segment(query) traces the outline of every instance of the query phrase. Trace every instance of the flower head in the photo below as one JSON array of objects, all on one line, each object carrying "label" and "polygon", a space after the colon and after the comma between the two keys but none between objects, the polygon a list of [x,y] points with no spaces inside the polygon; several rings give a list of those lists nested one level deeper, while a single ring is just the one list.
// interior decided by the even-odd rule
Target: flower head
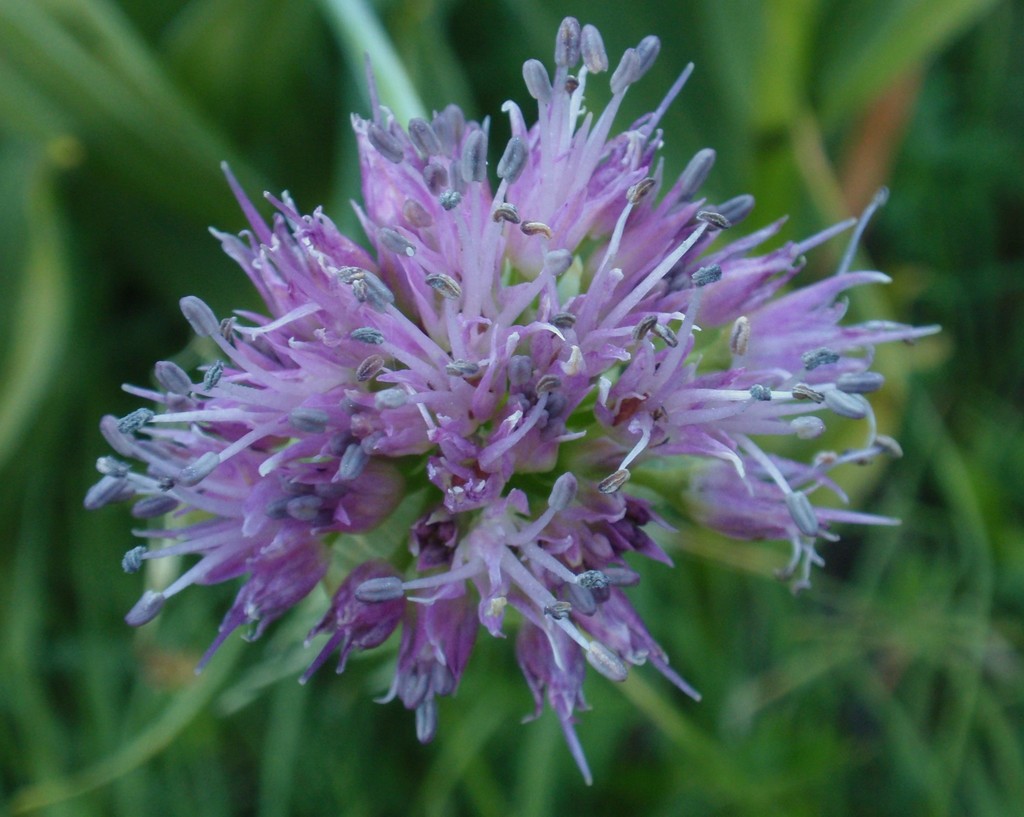
[{"label": "flower head", "polygon": [[[736,537],[789,539],[794,560],[783,572],[802,584],[834,522],[889,523],[883,517],[815,507],[809,496],[820,487],[839,491],[827,474],[835,465],[893,451],[895,443],[877,434],[866,394],[882,384],[871,368],[873,345],[934,332],[883,322],[843,325],[842,292],[888,279],[878,272],[847,272],[786,292],[808,251],[851,224],[754,256],[782,222],[729,242],[723,236],[753,208],[748,195],[712,207],[697,194],[715,159],[712,150],[701,150],[671,185],[662,178],[659,120],[690,74],[689,66],[656,110],[615,135],[611,126],[623,98],[658,56],[657,37],[628,49],[610,75],[611,101],[599,114],[584,108],[585,86],[610,65],[597,30],[568,18],[557,32],[554,75],[535,59],[524,64],[523,79],[539,110],[534,125],[513,101],[504,105],[512,129],[492,181],[487,166],[489,127],[466,119],[456,106],[403,127],[375,101],[372,119],[353,118],[362,168],[363,205],[357,209],[369,250],[343,235],[320,209],[304,216],[288,196],[267,197],[278,211],[269,225],[227,172],[251,229],[238,236],[214,233],[259,291],[267,311],[220,319],[196,296],[181,299],[185,319],[220,351],[199,382],[169,360],[156,364],[157,389],[128,389],[157,406],[100,423],[117,455],[145,463],[141,473],[114,456],[100,459],[101,478],[85,499],[90,508],[129,498],[139,519],[169,516],[173,524],[137,534],[165,546],[130,550],[123,565],[133,572],[146,560],[191,553],[198,560],[162,591],[148,590],[126,618],[134,626],[153,619],[168,599],[190,585],[246,577],[204,661],[239,627],[252,639],[325,579],[332,550],[345,550],[348,534],[375,530],[404,501],[422,504],[408,540],[412,560],[364,563],[343,580],[311,638],[329,635],[309,674],[338,650],[340,672],[352,651],[378,646],[401,626],[397,670],[389,694],[416,712],[416,735],[427,742],[437,729],[437,697],[455,693],[481,626],[494,636],[518,625],[517,656],[539,709],[546,696],[586,777],[590,775],[573,727],[587,664],[613,681],[647,660],[687,695],[699,696],[675,671],[628,601],[633,553],[671,564],[647,529],[668,525],[655,514],[657,501],[677,502],[684,486],[639,479],[672,463],[685,464],[695,517]],[[857,451],[801,463],[765,453],[755,439],[767,435],[817,436],[825,425],[820,415],[867,421],[867,443]]]}]

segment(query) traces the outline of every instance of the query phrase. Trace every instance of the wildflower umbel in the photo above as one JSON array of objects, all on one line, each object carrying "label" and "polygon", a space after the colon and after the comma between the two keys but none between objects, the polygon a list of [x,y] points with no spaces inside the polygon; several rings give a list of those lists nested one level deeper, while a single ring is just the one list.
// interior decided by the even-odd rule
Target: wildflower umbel
[{"label": "wildflower umbel", "polygon": [[[660,119],[692,71],[688,66],[657,109],[615,136],[611,125],[624,96],[658,56],[659,40],[652,35],[626,51],[611,75],[611,102],[598,114],[584,109],[585,84],[610,66],[598,30],[568,18],[557,32],[553,75],[535,59],[522,72],[539,114],[532,127],[516,103],[505,103],[512,134],[498,162],[496,188],[487,170],[489,123],[468,122],[456,106],[402,127],[372,93],[373,119],[353,118],[363,177],[363,204],[357,210],[370,250],[342,235],[321,209],[303,216],[288,195],[267,198],[278,212],[268,226],[228,171],[228,179],[252,228],[239,237],[215,233],[258,290],[268,312],[220,319],[196,296],[181,299],[184,317],[221,356],[197,379],[171,361],[156,364],[156,389],[127,388],[158,407],[102,420],[101,430],[118,456],[146,463],[141,474],[116,457],[102,457],[87,508],[130,498],[140,519],[170,516],[166,528],[136,531],[158,547],[135,547],[122,562],[130,573],[150,559],[189,553],[199,559],[162,590],[147,590],[126,618],[134,626],[153,620],[168,599],[189,586],[246,577],[202,663],[239,627],[252,639],[325,580],[332,552],[345,549],[349,534],[373,531],[403,502],[422,503],[409,537],[410,559],[366,562],[347,575],[310,637],[328,636],[309,673],[339,651],[339,672],[352,651],[378,646],[400,627],[397,668],[389,694],[414,711],[417,736],[426,743],[436,733],[438,696],[454,694],[481,626],[497,637],[515,620],[517,656],[539,712],[546,698],[560,720],[571,751],[588,783],[591,776],[573,726],[587,664],[614,682],[648,660],[686,695],[699,696],[672,668],[627,598],[639,575],[628,565],[633,553],[671,564],[645,528],[663,523],[652,503],[678,504],[685,493],[698,520],[736,537],[789,540],[793,558],[781,573],[803,587],[835,522],[890,524],[895,520],[811,504],[810,494],[821,486],[839,492],[827,473],[838,464],[898,451],[895,442],[877,434],[866,394],[883,383],[870,369],[873,345],[934,332],[881,321],[841,326],[846,289],[889,280],[880,272],[848,272],[784,292],[809,250],[851,226],[852,221],[756,257],[750,254],[779,230],[782,221],[729,243],[720,235],[751,212],[749,195],[712,206],[697,196],[716,156],[702,149],[671,186],[662,180]],[[755,440],[768,434],[813,438],[825,428],[820,415],[867,421],[864,448],[803,463],[765,453]],[[667,466],[685,466],[689,483],[663,479]]]}]

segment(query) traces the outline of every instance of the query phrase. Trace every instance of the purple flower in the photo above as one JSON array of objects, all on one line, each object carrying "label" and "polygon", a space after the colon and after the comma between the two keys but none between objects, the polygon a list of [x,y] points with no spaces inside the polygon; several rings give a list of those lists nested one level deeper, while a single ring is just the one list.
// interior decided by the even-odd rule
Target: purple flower
[{"label": "purple flower", "polygon": [[[815,506],[809,497],[820,487],[842,494],[828,475],[834,466],[899,451],[894,441],[877,434],[867,394],[883,384],[870,368],[875,343],[918,338],[936,330],[881,322],[841,325],[847,289],[889,280],[879,272],[847,272],[850,252],[834,277],[789,290],[807,251],[851,226],[851,222],[756,256],[751,253],[777,233],[782,222],[729,242],[722,235],[753,208],[749,195],[713,207],[697,196],[715,155],[703,149],[671,185],[662,178],[660,119],[691,73],[688,66],[658,109],[616,135],[611,128],[620,101],[656,58],[660,43],[652,36],[626,52],[611,75],[612,100],[601,113],[583,108],[585,84],[610,66],[597,30],[567,18],[557,33],[554,76],[533,59],[522,70],[539,115],[532,126],[515,102],[504,104],[513,131],[491,180],[487,165],[489,131],[453,107],[403,126],[375,102],[372,119],[353,118],[362,166],[363,204],[358,213],[370,250],[342,235],[321,209],[304,216],[288,196],[267,198],[278,211],[269,225],[227,173],[252,229],[237,236],[214,233],[259,291],[267,311],[220,319],[196,296],[180,302],[187,321],[220,355],[197,379],[170,361],[156,364],[156,389],[128,388],[156,407],[102,420],[101,430],[118,456],[144,463],[142,473],[115,456],[99,460],[100,480],[85,497],[89,509],[130,498],[136,518],[169,517],[166,527],[136,531],[161,546],[134,548],[123,560],[130,573],[152,558],[193,553],[198,559],[165,589],[147,590],[126,619],[136,626],[155,618],[167,599],[189,586],[246,577],[204,661],[238,627],[252,639],[325,579],[331,552],[346,550],[350,534],[374,531],[404,502],[418,510],[409,538],[410,559],[367,562],[350,573],[309,638],[329,636],[304,679],[338,650],[340,673],[352,651],[376,647],[402,626],[396,674],[388,695],[415,711],[417,736],[427,742],[437,730],[437,697],[455,693],[481,626],[497,637],[518,626],[517,656],[539,710],[545,696],[561,722],[572,753],[589,783],[589,772],[573,726],[587,664],[614,681],[647,660],[685,694],[699,696],[675,671],[628,601],[634,553],[671,565],[650,529],[668,526],[655,511],[676,504],[687,482],[692,513],[702,523],[736,537],[789,540],[794,557],[781,574],[805,587],[820,541],[834,539],[833,523],[890,524],[887,518]],[[807,464],[764,453],[756,439],[770,434],[813,439],[835,418],[866,422],[864,447]]]}]

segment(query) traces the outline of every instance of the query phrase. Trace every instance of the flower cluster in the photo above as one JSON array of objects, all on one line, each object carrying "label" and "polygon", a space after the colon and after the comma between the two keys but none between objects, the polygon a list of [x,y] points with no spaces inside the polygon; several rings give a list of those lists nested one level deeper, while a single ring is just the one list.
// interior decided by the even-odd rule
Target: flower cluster
[{"label": "flower cluster", "polygon": [[[614,136],[612,122],[627,91],[652,65],[661,46],[654,36],[627,50],[610,76],[611,102],[598,114],[584,108],[586,83],[610,66],[598,31],[568,18],[557,32],[553,77],[538,60],[525,62],[522,73],[539,115],[531,127],[515,102],[504,104],[512,132],[496,168],[496,188],[488,177],[488,123],[469,122],[456,106],[402,127],[373,94],[372,119],[352,118],[361,160],[364,204],[357,211],[371,249],[347,239],[320,209],[304,216],[288,196],[266,197],[278,211],[269,225],[227,172],[251,228],[239,237],[215,233],[258,290],[268,312],[220,319],[197,297],[182,298],[181,309],[196,334],[216,345],[222,358],[206,367],[199,382],[172,361],[156,364],[154,389],[128,388],[158,407],[102,419],[101,431],[118,456],[99,460],[102,477],[86,496],[87,508],[131,498],[134,517],[170,521],[136,533],[155,544],[129,550],[122,566],[133,573],[147,560],[186,553],[198,559],[165,588],[146,591],[126,619],[144,625],[186,586],[245,578],[203,662],[239,627],[252,639],[325,580],[332,551],[345,548],[348,534],[372,531],[403,502],[422,502],[405,560],[365,562],[343,580],[309,639],[328,636],[310,674],[337,650],[339,673],[352,651],[375,647],[402,628],[390,696],[414,711],[418,738],[430,741],[437,726],[437,697],[455,692],[480,628],[501,636],[514,609],[517,656],[539,712],[546,697],[588,782],[591,777],[573,727],[587,664],[613,681],[648,660],[687,695],[699,696],[673,669],[627,599],[639,576],[628,564],[631,553],[671,563],[646,529],[661,524],[651,500],[679,503],[686,488],[696,518],[735,537],[788,539],[794,555],[784,574],[803,584],[835,522],[890,523],[884,518],[812,505],[810,497],[837,464],[899,450],[893,441],[877,434],[865,394],[882,386],[882,376],[870,371],[873,345],[933,332],[881,321],[841,326],[846,289],[887,280],[880,272],[848,272],[849,257],[835,276],[789,291],[807,251],[851,226],[849,222],[758,256],[750,253],[777,233],[781,222],[726,244],[721,235],[751,212],[749,195],[711,206],[697,195],[715,160],[714,151],[702,149],[670,186],[662,180],[660,118],[689,76],[689,66],[656,110]],[[769,434],[813,438],[825,428],[821,415],[868,420],[865,447],[805,464],[765,453],[754,439]],[[666,461],[686,464],[689,486],[642,477],[663,474]]]}]

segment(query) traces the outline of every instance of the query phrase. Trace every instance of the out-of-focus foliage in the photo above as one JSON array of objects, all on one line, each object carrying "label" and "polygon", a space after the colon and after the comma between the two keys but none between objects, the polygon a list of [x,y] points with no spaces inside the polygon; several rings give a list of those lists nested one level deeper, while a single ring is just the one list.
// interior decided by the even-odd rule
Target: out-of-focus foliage
[{"label": "out-of-focus foliage", "polygon": [[[1024,8],[1007,0],[709,0],[682,3],[390,0],[365,15],[349,0],[0,0],[0,465],[3,489],[0,553],[0,811],[54,815],[527,815],[1010,815],[1024,803],[1024,610],[1024,468],[1022,297],[1024,256]],[[152,625],[133,633],[120,620],[140,590],[139,577],[122,577],[117,564],[130,542],[126,512],[84,513],[80,502],[104,446],[95,426],[101,414],[135,408],[117,385],[149,382],[152,361],[191,351],[177,298],[199,293],[219,311],[255,305],[253,293],[205,230],[243,226],[217,165],[226,159],[251,189],[287,187],[305,209],[324,202],[337,221],[355,227],[347,201],[359,194],[348,112],[367,110],[361,46],[373,49],[385,102],[408,114],[416,88],[428,109],[456,100],[474,115],[492,114],[493,144],[503,144],[502,100],[528,102],[519,67],[527,57],[551,58],[553,31],[566,13],[597,24],[613,57],[651,32],[664,40],[658,64],[629,98],[624,118],[649,111],[689,60],[698,70],[666,118],[666,171],[677,172],[697,148],[714,145],[720,158],[709,183],[713,201],[750,191],[759,198],[753,225],[791,212],[786,238],[798,238],[856,210],[884,182],[893,194],[867,239],[871,262],[896,282],[863,309],[945,326],[945,334],[914,349],[886,350],[880,367],[890,376],[880,416],[908,453],[885,472],[868,468],[852,481],[862,506],[905,519],[903,527],[852,535],[832,550],[812,592],[794,599],[770,575],[784,555],[770,546],[729,542],[684,525],[672,545],[678,566],[646,568],[637,603],[680,670],[706,694],[700,705],[681,698],[654,674],[639,670],[621,687],[592,677],[586,691],[594,707],[578,727],[598,781],[587,791],[572,765],[552,716],[519,726],[532,704],[506,644],[483,643],[456,699],[443,703],[439,738],[430,748],[417,745],[409,712],[370,701],[388,682],[387,655],[354,661],[341,680],[324,671],[303,688],[294,681],[309,656],[288,649],[309,621],[283,620],[256,646],[232,640],[199,680],[191,672],[230,597],[230,589],[190,593]],[[392,55],[405,64],[411,86],[389,68]],[[812,259],[820,275],[835,247]]]}]

